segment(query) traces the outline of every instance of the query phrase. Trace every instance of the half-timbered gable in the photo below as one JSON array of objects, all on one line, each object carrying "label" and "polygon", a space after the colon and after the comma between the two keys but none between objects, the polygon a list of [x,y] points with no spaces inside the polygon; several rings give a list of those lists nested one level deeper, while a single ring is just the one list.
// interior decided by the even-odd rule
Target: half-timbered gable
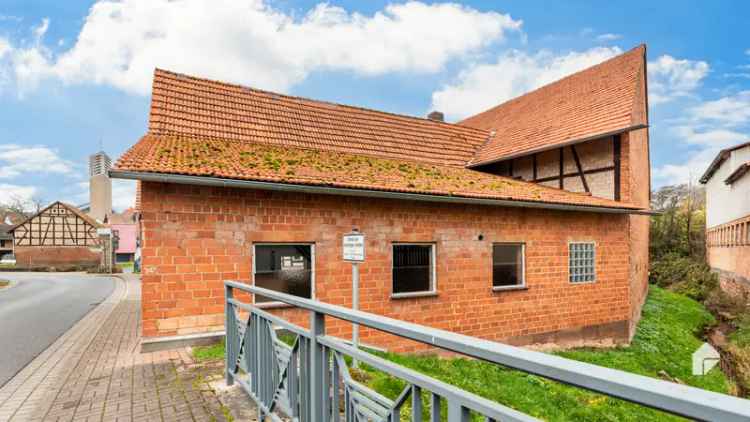
[{"label": "half-timbered gable", "polygon": [[37,267],[61,267],[98,266],[101,255],[101,250],[97,230],[101,225],[74,207],[61,202],[55,202],[10,229],[13,234],[17,266],[30,268]]},{"label": "half-timbered gable", "polygon": [[17,226],[13,230],[15,237],[15,246],[99,246],[99,241],[97,235],[99,224],[72,207],[61,202],[55,202]]}]

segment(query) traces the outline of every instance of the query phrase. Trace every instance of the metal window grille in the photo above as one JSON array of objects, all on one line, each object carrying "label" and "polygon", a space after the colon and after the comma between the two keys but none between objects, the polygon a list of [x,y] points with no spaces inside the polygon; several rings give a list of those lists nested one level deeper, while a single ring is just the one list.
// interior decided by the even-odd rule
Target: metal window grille
[{"label": "metal window grille", "polygon": [[569,281],[572,283],[587,282],[591,282],[595,281],[595,243],[569,243]]}]

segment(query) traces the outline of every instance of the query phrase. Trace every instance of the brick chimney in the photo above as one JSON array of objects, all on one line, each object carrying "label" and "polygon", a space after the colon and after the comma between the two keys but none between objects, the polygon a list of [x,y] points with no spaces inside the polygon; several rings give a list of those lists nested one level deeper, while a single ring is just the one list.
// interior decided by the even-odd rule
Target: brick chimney
[{"label": "brick chimney", "polygon": [[438,111],[433,111],[428,114],[427,118],[430,120],[443,122],[444,120],[444,115],[442,112]]}]

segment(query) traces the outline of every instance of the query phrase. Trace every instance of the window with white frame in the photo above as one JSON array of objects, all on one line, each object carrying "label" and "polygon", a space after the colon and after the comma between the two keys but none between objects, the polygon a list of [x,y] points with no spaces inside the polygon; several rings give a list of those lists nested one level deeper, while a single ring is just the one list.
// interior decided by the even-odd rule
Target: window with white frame
[{"label": "window with white frame", "polygon": [[[254,285],[260,287],[305,298],[312,298],[314,278],[314,246],[310,244],[254,244],[253,268]],[[256,295],[255,299],[256,303],[269,302],[268,298]]]},{"label": "window with white frame", "polygon": [[493,245],[492,261],[493,267],[493,273],[492,277],[493,289],[498,290],[525,286],[525,276],[524,272],[525,260],[524,254],[526,246],[522,243],[497,243]]},{"label": "window with white frame", "polygon": [[392,291],[394,296],[405,295],[405,296],[423,293],[435,293],[435,245],[423,243],[399,243],[393,244],[392,275],[393,282]]},{"label": "window with white frame", "polygon": [[569,280],[571,283],[592,282],[596,280],[595,271],[595,244],[592,242],[573,242],[569,244]]}]

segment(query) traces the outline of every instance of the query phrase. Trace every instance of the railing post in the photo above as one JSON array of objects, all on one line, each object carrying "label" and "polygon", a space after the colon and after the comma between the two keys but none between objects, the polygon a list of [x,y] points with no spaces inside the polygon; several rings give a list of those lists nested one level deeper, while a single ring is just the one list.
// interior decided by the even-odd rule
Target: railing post
[{"label": "railing post", "polygon": [[229,387],[234,384],[234,380],[232,370],[234,363],[230,362],[233,353],[230,353],[231,348],[237,343],[235,338],[236,334],[235,330],[231,329],[234,325],[230,319],[230,318],[234,318],[232,306],[229,301],[233,296],[233,291],[231,287],[225,284],[224,288],[225,292],[225,371],[226,383]]},{"label": "railing post", "polygon": [[312,311],[311,314],[311,320],[310,327],[311,337],[310,342],[311,346],[310,355],[310,381],[311,421],[326,421],[325,410],[328,390],[327,390],[325,373],[327,360],[325,354],[325,347],[318,342],[319,336],[325,335],[325,321],[324,314]]}]

